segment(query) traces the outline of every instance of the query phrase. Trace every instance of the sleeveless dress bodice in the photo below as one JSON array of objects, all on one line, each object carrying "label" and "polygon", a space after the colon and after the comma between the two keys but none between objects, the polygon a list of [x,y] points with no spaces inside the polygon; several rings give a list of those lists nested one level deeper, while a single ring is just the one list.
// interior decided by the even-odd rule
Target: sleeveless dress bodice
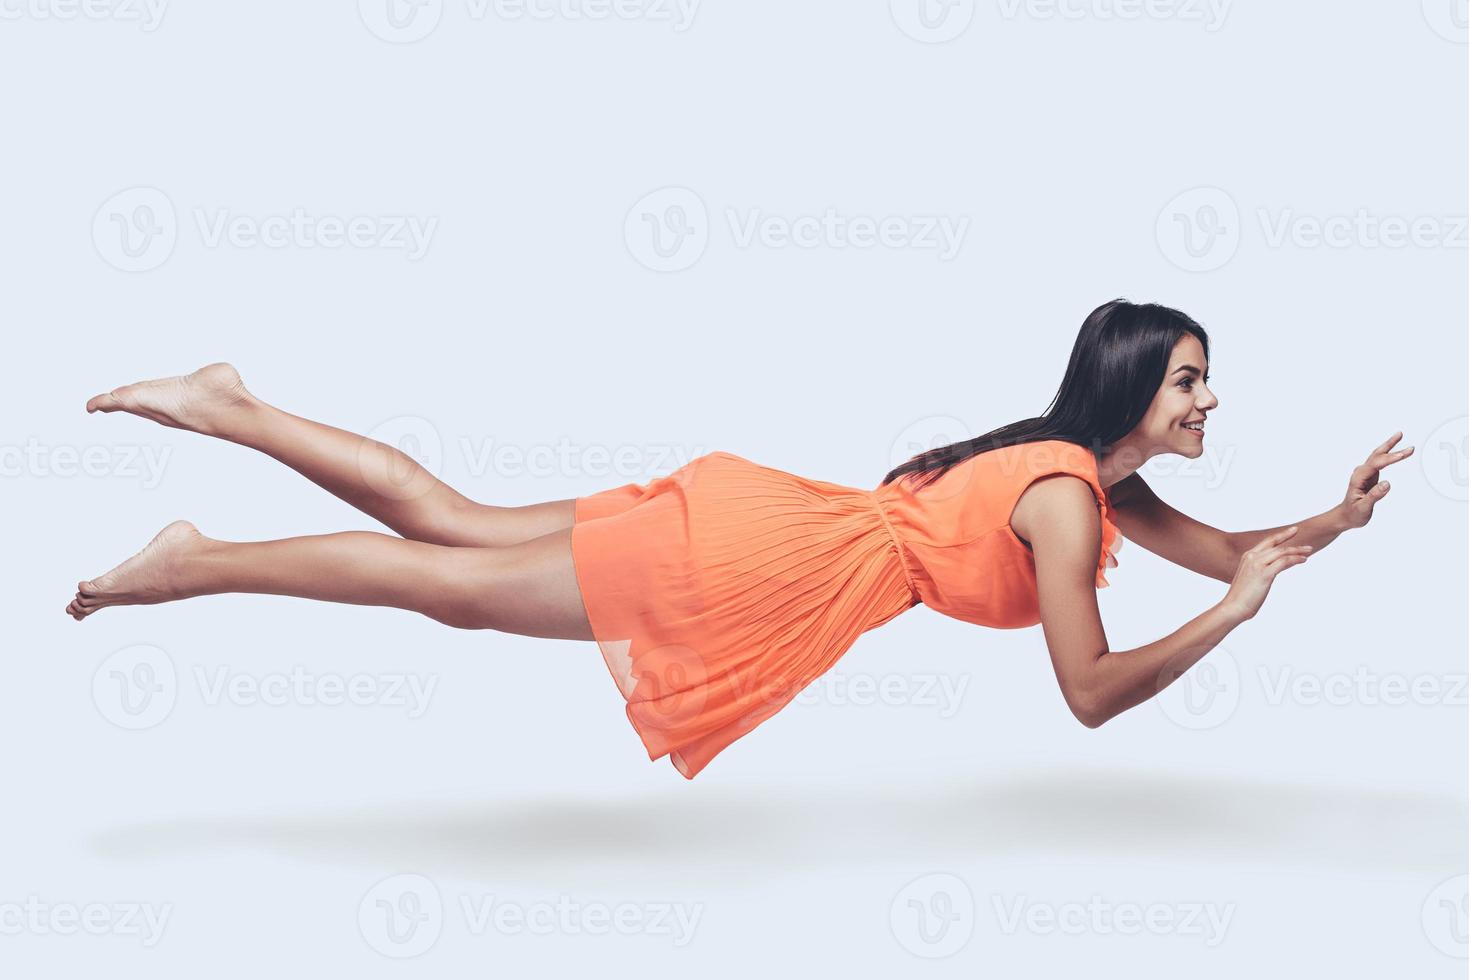
[{"label": "sleeveless dress bodice", "polygon": [[1010,527],[1010,516],[1023,491],[1036,479],[1060,472],[1082,477],[1093,491],[1101,517],[1102,533],[1095,584],[1098,589],[1109,586],[1104,571],[1117,565],[1116,555],[1123,541],[1107,494],[1099,481],[1095,457],[1081,445],[1050,440],[1005,447],[975,455],[953,466],[934,482],[915,492],[906,478],[879,487],[873,492],[893,530],[901,560],[922,603],[940,613],[970,623],[997,628],[1020,628],[1040,623],[1033,554]]}]

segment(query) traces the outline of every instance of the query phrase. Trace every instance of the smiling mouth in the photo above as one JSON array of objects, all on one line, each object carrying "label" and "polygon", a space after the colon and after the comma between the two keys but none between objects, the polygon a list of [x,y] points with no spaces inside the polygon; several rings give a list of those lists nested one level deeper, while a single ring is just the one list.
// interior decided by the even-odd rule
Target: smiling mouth
[{"label": "smiling mouth", "polygon": [[1181,427],[1201,437],[1204,435],[1204,421],[1192,423],[1182,423]]}]

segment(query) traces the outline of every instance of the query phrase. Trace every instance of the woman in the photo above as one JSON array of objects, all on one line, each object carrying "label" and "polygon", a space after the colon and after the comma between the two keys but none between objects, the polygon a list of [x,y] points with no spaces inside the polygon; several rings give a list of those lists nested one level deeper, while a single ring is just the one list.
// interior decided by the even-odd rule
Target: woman
[{"label": "woman", "polygon": [[[1041,624],[1065,702],[1091,728],[1156,694],[1260,608],[1276,575],[1367,520],[1388,489],[1377,473],[1413,450],[1390,451],[1401,432],[1380,445],[1353,471],[1345,499],[1329,511],[1288,527],[1226,534],[1162,503],[1135,471],[1157,454],[1202,455],[1205,417],[1219,403],[1208,388],[1208,336],[1197,323],[1175,309],[1116,301],[1100,306],[1081,325],[1061,387],[1045,414],[921,454],[893,469],[874,491],[808,479],[722,452],[703,455],[668,476],[575,498],[519,507],[480,505],[459,495],[394,448],[275,409],[249,394],[230,365],[212,364],[191,375],[129,385],[89,400],[87,411],[122,411],[260,449],[402,535],[350,532],[255,543],[213,541],[182,520],[168,526],[136,556],[79,588],[66,611],[79,621],[101,608],[231,592],[273,594],[411,609],[458,628],[487,628],[538,637],[596,640],[626,702],[627,715],[653,760],[666,756],[690,780],[721,750],[774,714],[835,662],[859,636],[919,603],[965,621],[1004,629]],[[1124,533],[1166,559],[1231,585],[1225,598],[1166,637],[1133,650],[1109,651],[1095,597]]]}]

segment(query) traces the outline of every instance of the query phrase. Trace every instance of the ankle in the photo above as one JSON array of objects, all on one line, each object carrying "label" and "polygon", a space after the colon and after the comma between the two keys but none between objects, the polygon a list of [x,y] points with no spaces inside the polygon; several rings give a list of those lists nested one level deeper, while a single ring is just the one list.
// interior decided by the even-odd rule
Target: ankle
[{"label": "ankle", "polygon": [[212,431],[205,434],[248,446],[267,421],[271,412],[278,411],[246,392],[241,399],[210,421]]}]

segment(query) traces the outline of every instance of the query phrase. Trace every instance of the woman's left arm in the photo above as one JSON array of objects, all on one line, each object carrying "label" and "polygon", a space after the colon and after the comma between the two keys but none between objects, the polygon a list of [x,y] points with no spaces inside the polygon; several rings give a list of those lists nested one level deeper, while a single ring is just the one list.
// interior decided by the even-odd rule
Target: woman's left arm
[{"label": "woman's left arm", "polygon": [[[1391,448],[1404,434],[1400,430],[1377,447],[1352,472],[1345,498],[1329,511],[1298,523],[1300,528],[1291,543],[1313,545],[1312,555],[1316,554],[1343,531],[1363,527],[1370,521],[1376,503],[1386,495],[1390,488],[1390,483],[1378,480],[1380,470],[1412,454],[1414,446],[1391,452]],[[1230,535],[1241,546],[1240,554],[1264,537],[1291,525],[1246,532],[1236,532]]]},{"label": "woman's left arm", "polygon": [[1390,451],[1403,434],[1398,432],[1373,450],[1352,472],[1345,498],[1334,507],[1318,515],[1277,527],[1241,532],[1225,532],[1188,517],[1159,499],[1136,473],[1117,484],[1118,495],[1114,504],[1118,526],[1124,536],[1166,559],[1208,577],[1231,583],[1241,555],[1262,539],[1291,526],[1300,528],[1292,538],[1292,544],[1311,545],[1313,556],[1345,530],[1362,527],[1371,519],[1375,504],[1387,494],[1390,484],[1377,480],[1381,470],[1413,453],[1413,448]]}]

